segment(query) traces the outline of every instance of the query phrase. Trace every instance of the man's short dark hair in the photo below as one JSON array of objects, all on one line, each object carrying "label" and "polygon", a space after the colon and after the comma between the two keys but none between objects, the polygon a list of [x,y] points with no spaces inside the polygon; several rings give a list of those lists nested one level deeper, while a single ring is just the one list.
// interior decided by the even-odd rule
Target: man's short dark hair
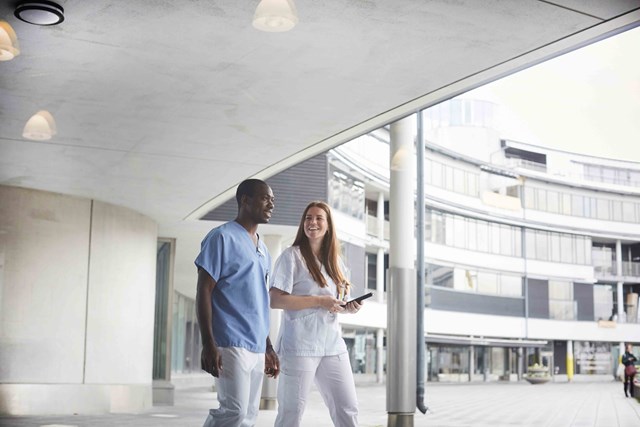
[{"label": "man's short dark hair", "polygon": [[236,195],[236,199],[238,208],[240,208],[242,196],[245,195],[248,197],[253,197],[255,194],[258,187],[262,185],[269,185],[263,181],[259,179],[248,179],[241,182],[237,188]]}]

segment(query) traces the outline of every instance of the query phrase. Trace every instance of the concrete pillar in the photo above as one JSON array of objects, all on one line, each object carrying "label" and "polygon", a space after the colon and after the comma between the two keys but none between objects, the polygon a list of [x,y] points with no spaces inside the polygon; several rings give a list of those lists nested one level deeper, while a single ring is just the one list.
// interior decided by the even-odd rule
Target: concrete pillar
[{"label": "concrete pillar", "polygon": [[4,258],[0,313],[0,414],[20,415],[128,412],[139,412],[151,408],[155,287],[157,244],[157,224],[149,218],[132,210],[94,200],[14,187],[0,186],[0,258]]},{"label": "concrete pillar", "polygon": [[376,334],[376,356],[377,354],[376,363],[376,382],[380,384],[384,382],[384,335],[385,331],[381,328],[378,328]]},{"label": "concrete pillar", "polygon": [[[260,405],[260,410],[276,410],[277,394],[277,379],[270,378],[265,375],[263,381]],[[263,240],[271,256],[273,263],[282,252],[282,236],[278,235],[263,235]],[[270,310],[270,339],[274,342],[278,335],[281,320],[282,310]]]},{"label": "concrete pillar", "polygon": [[414,150],[414,133],[415,129],[413,117],[409,117],[391,124],[390,161],[390,278],[387,299],[387,315],[388,320],[387,335],[387,397],[388,427],[398,427],[413,426],[413,422],[416,402],[416,328],[415,321],[417,309],[415,302],[415,282],[414,201],[415,171]]},{"label": "concrete pillar", "polygon": [[524,366],[523,349],[524,348],[521,347],[517,348],[517,369],[518,381],[523,380]]}]

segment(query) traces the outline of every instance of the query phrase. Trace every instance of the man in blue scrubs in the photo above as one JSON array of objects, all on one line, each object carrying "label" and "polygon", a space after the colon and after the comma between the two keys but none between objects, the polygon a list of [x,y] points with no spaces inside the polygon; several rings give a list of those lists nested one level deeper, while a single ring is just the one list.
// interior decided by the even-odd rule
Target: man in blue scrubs
[{"label": "man in blue scrubs", "polygon": [[274,206],[274,197],[271,188],[262,180],[250,179],[242,182],[237,188],[236,197],[238,212],[236,219],[211,230],[201,243],[201,251],[195,261],[198,271],[196,306],[203,347],[201,358],[202,369],[216,377],[219,408],[211,409],[203,427],[223,427],[254,426],[258,414],[263,374],[275,378],[279,373],[279,362],[269,340],[269,310],[268,283],[271,266],[271,258],[265,245],[261,240],[257,232],[258,225],[270,221]]}]

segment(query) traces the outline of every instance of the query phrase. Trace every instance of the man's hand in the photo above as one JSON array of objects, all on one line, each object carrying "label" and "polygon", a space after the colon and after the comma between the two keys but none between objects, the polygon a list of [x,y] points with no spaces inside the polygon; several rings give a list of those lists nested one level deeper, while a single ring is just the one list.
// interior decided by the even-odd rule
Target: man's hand
[{"label": "man's hand", "polygon": [[275,378],[279,375],[280,371],[279,359],[276,353],[271,345],[268,345],[265,355],[265,367],[264,372],[268,377]]},{"label": "man's hand", "polygon": [[209,373],[213,376],[217,378],[222,368],[222,363],[221,356],[216,345],[204,345],[203,347],[201,355],[201,369]]}]

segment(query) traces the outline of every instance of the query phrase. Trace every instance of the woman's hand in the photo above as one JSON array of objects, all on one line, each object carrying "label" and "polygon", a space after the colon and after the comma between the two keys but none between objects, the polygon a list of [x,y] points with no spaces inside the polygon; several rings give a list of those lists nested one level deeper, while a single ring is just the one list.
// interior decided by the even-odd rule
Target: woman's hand
[{"label": "woman's hand", "polygon": [[347,304],[346,304],[345,308],[348,313],[357,313],[361,307],[364,302],[361,301],[360,303],[353,301]]},{"label": "woman's hand", "polygon": [[265,365],[264,372],[268,377],[273,378],[277,378],[280,372],[280,364],[279,359],[272,346],[269,344],[265,353]]},{"label": "woman's hand", "polygon": [[336,298],[329,295],[323,295],[321,296],[317,296],[318,306],[325,309],[331,313],[335,313],[334,314],[342,312],[345,310],[344,302],[343,302]]}]

